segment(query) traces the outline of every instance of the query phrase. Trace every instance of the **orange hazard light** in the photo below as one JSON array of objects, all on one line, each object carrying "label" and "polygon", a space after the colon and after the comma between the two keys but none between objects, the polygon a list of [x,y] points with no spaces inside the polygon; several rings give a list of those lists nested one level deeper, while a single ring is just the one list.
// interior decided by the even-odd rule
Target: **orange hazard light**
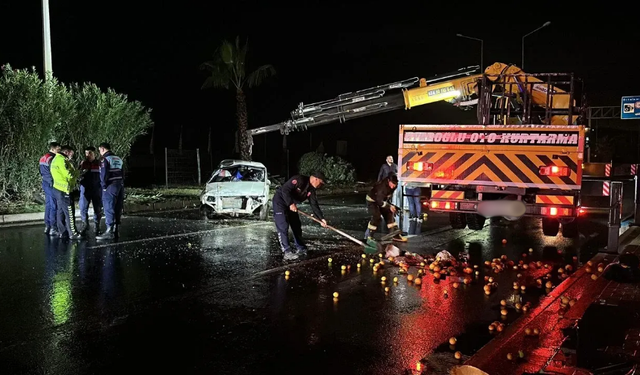
[{"label": "orange hazard light", "polygon": [[570,175],[570,171],[568,167],[564,166],[565,167],[553,166],[545,166],[539,168],[539,174],[543,176],[548,176],[563,177],[568,176]]},{"label": "orange hazard light", "polygon": [[414,170],[415,171],[428,171],[432,169],[433,165],[432,163],[420,162],[414,162],[410,164],[410,169]]},{"label": "orange hazard light", "polygon": [[571,211],[573,211],[569,208],[547,207],[542,207],[541,210],[541,214],[547,216],[571,216]]},{"label": "orange hazard light", "polygon": [[456,209],[456,204],[457,203],[453,202],[435,201],[431,201],[431,208],[436,209],[442,209],[447,210]]}]

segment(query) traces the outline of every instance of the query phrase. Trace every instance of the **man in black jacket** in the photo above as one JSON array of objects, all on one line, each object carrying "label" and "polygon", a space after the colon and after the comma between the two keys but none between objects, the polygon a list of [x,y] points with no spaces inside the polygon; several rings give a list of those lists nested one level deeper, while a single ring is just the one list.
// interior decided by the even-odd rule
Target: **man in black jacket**
[{"label": "man in black jacket", "polygon": [[[326,221],[320,208],[317,199],[316,190],[322,186],[326,180],[325,175],[321,172],[317,172],[308,176],[298,175],[294,176],[283,185],[276,190],[272,201],[275,225],[278,233],[278,237],[284,256],[284,260],[294,260],[306,252],[306,246],[302,238],[302,231],[300,219],[297,210],[297,205],[308,199],[314,215],[318,219],[322,221],[322,226],[326,227]],[[290,246],[288,232],[290,226],[292,230],[295,245],[297,251],[293,251]]]},{"label": "man in black jacket", "polygon": [[398,168],[396,164],[394,162],[393,156],[389,155],[386,157],[386,161],[381,167],[378,175],[377,182],[379,182],[393,174],[397,175],[397,172]]},{"label": "man in black jacket", "polygon": [[394,241],[407,242],[406,238],[401,236],[398,226],[395,220],[396,207],[389,202],[395,191],[398,184],[398,180],[395,174],[390,175],[374,185],[366,197],[368,210],[372,218],[369,223],[366,236],[368,240],[375,240],[374,236],[381,223],[381,216],[384,217],[389,233],[398,232],[393,238]]}]

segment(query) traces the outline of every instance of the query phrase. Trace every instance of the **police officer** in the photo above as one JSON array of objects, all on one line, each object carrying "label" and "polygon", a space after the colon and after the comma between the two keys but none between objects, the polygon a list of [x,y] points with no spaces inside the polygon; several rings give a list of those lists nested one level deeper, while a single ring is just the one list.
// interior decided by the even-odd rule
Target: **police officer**
[{"label": "police officer", "polygon": [[56,220],[57,211],[53,188],[53,179],[51,173],[51,163],[56,155],[60,152],[60,144],[56,142],[51,142],[49,145],[49,151],[39,159],[39,169],[42,179],[42,186],[45,197],[45,216],[44,214],[45,228],[44,233],[48,235],[54,236],[58,235]]},{"label": "police officer", "polygon": [[89,227],[88,220],[88,214],[89,204],[93,205],[94,215],[94,223],[96,235],[99,235],[102,205],[102,190],[100,180],[100,163],[96,158],[96,149],[92,146],[85,147],[85,159],[80,163],[79,170],[81,171],[80,184],[80,196],[79,201],[80,215],[83,225],[82,234],[86,234]]},{"label": "police officer", "polygon": [[397,223],[395,221],[396,208],[389,201],[395,192],[398,184],[398,180],[396,174],[391,174],[375,184],[366,197],[368,210],[371,216],[371,219],[368,225],[366,236],[368,240],[375,240],[374,236],[381,223],[381,216],[384,217],[389,233],[398,232],[393,238],[394,241],[407,242],[406,238],[401,236]]},{"label": "police officer", "polygon": [[104,208],[106,223],[106,230],[104,234],[95,238],[99,240],[112,239],[118,235],[118,228],[122,214],[124,198],[124,191],[123,182],[124,176],[122,159],[111,152],[111,146],[107,143],[100,143],[99,148],[102,159],[100,166],[100,180],[102,191],[102,203]]},{"label": "police officer", "polygon": [[72,164],[71,160],[74,154],[74,148],[65,145],[61,147],[60,153],[55,156],[51,163],[51,173],[53,181],[53,190],[55,195],[57,208],[57,225],[60,239],[68,236],[71,239],[80,239],[81,237],[77,230],[75,223],[75,208],[70,194],[76,187],[77,181],[79,174]]},{"label": "police officer", "polygon": [[[316,190],[320,188],[326,180],[323,172],[315,172],[308,177],[303,175],[298,175],[294,176],[283,185],[276,190],[272,202],[275,223],[278,234],[278,237],[285,260],[293,260],[306,253],[306,246],[302,238],[302,233],[301,222],[297,210],[297,205],[308,199],[312,210],[317,219],[322,220],[322,226],[326,227],[327,223],[319,206],[317,199]],[[296,251],[293,251],[290,246],[288,232],[290,226],[292,230]]]}]

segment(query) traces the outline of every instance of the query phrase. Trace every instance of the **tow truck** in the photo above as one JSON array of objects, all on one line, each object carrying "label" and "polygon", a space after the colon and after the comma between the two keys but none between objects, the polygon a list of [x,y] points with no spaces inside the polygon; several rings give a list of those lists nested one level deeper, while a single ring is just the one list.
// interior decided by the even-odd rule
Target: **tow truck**
[{"label": "tow truck", "polygon": [[446,101],[462,109],[476,108],[478,124],[474,125],[446,125],[399,124],[398,173],[401,186],[427,188],[430,211],[448,213],[452,227],[482,230],[487,217],[504,217],[512,221],[524,216],[541,217],[543,234],[556,237],[562,224],[562,236],[573,237],[578,234],[576,218],[579,211],[585,129],[581,124],[585,117],[583,107],[577,104],[583,96],[574,94],[582,88],[581,82],[570,73],[527,74],[515,65],[493,63],[480,74],[477,66],[467,67],[454,72],[425,79],[413,78],[338,96],[331,100],[305,105],[301,103],[288,120],[274,125],[250,130],[252,135],[278,131],[284,134],[334,122],[342,122],[393,110],[406,109],[441,101]]}]

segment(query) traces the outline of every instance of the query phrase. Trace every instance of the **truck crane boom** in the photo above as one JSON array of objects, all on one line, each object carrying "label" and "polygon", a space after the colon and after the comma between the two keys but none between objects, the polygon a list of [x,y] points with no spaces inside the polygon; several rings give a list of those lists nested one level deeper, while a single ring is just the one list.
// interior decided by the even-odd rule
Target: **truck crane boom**
[{"label": "truck crane boom", "polygon": [[[415,86],[440,85],[447,83],[449,79],[456,77],[467,77],[479,71],[479,66],[472,66],[426,79],[415,77],[350,93],[344,93],[333,99],[309,104],[300,103],[298,107],[291,112],[291,119],[272,125],[249,130],[252,136],[279,130],[283,134],[288,134],[293,131],[304,130],[311,127],[332,123],[337,121],[341,123],[350,120],[399,109],[425,104],[420,102],[427,99],[420,97],[414,99],[411,106],[407,106],[404,93],[410,88]],[[445,97],[454,97],[453,92],[444,92],[438,92],[438,97],[429,102],[445,100]]]},{"label": "truck crane boom", "polygon": [[[285,135],[291,132],[336,122],[342,123],[346,121],[400,109],[410,109],[415,107],[440,101],[445,101],[462,108],[478,104],[478,84],[484,76],[491,81],[504,80],[502,87],[504,92],[496,93],[500,97],[509,98],[511,104],[515,103],[511,98],[517,99],[525,91],[533,104],[543,108],[566,110],[571,99],[568,93],[541,80],[532,75],[525,73],[517,66],[500,63],[494,63],[485,69],[484,74],[476,74],[479,70],[479,66],[471,66],[449,73],[435,76],[427,79],[415,77],[350,93],[342,94],[333,99],[305,105],[301,102],[298,107],[290,113],[290,119],[276,124],[248,130],[252,136],[277,131]],[[569,124],[568,116],[553,116],[548,120],[554,125]],[[501,106],[505,106],[510,102],[504,99]],[[549,91],[553,97],[551,101]]]}]

